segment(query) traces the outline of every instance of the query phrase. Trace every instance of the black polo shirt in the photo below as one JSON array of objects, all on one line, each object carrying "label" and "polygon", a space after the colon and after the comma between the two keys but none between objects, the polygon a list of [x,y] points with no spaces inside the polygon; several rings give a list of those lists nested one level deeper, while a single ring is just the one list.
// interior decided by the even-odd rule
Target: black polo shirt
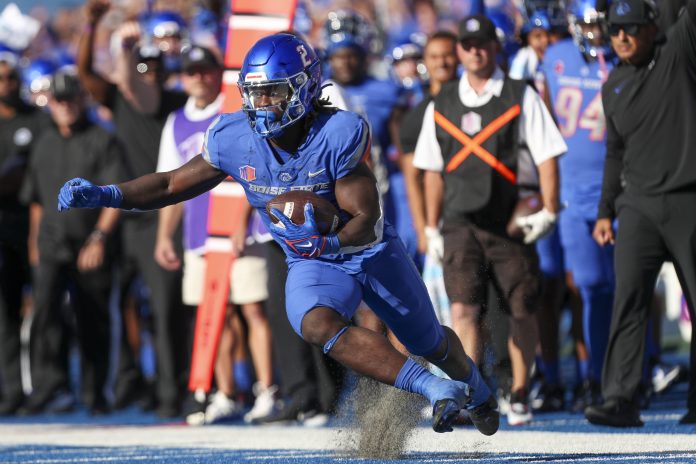
[{"label": "black polo shirt", "polygon": [[142,176],[156,171],[160,140],[162,131],[167,118],[170,113],[184,106],[188,97],[185,93],[166,90],[162,91],[160,107],[156,113],[151,115],[144,114],[133,108],[114,85],[107,101],[107,106],[112,109],[116,135],[125,150],[126,174],[129,179]]},{"label": "black polo shirt", "polygon": [[656,44],[654,56],[650,63],[638,67],[624,63],[613,69],[607,81],[601,89],[607,129],[607,150],[601,199],[597,218],[615,218],[615,200],[624,189],[640,195],[657,195],[682,190],[696,190],[696,0],[690,0],[687,10],[668,32],[665,39]]},{"label": "black polo shirt", "polygon": [[[20,103],[15,116],[9,119],[0,118],[0,179],[27,166],[31,149],[39,137],[42,131],[50,127],[50,119],[46,114],[36,108]],[[0,241],[26,239],[26,224],[27,220],[26,207],[18,201],[19,188],[0,193]]]},{"label": "black polo shirt", "polygon": [[57,196],[60,189],[66,181],[75,177],[81,177],[100,185],[114,183],[123,180],[123,155],[120,147],[113,135],[83,119],[76,127],[72,137],[64,138],[54,126],[45,131],[37,142],[32,152],[29,167],[21,192],[21,200],[26,204],[36,203],[44,208],[39,230],[38,243],[40,256],[62,260],[75,260],[88,235],[92,232],[102,209],[72,209],[59,213],[57,209]]},{"label": "black polo shirt", "polygon": [[428,105],[432,100],[434,98],[428,93],[426,93],[420,102],[406,113],[402,121],[399,132],[401,147],[404,154],[412,154],[414,153],[422,125],[425,112]]}]

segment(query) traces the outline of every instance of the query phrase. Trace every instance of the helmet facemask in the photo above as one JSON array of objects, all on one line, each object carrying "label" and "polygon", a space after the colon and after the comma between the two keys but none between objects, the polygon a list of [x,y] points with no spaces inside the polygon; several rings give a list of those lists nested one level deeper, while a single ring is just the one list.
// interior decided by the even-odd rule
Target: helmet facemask
[{"label": "helmet facemask", "polygon": [[242,106],[243,110],[247,115],[253,131],[264,138],[273,138],[281,135],[285,128],[302,119],[312,107],[320,89],[309,76],[318,70],[318,60],[303,71],[286,78],[269,80],[257,73],[249,73],[246,77],[246,81],[238,83],[243,102]]}]

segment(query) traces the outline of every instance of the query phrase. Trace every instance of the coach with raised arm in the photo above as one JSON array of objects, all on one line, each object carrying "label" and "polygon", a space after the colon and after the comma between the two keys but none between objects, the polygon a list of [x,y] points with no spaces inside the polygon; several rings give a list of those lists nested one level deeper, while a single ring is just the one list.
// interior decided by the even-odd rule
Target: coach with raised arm
[{"label": "coach with raised arm", "polygon": [[[696,323],[696,209],[696,133],[693,129],[696,118],[696,0],[691,0],[679,19],[666,35],[659,34],[656,22],[659,13],[651,0],[619,0],[611,5],[608,18],[612,46],[621,62],[612,72],[601,90],[607,126],[607,146],[602,193],[594,236],[600,245],[615,242],[616,289],[610,337],[604,366],[602,392],[606,403],[586,408],[585,415],[591,423],[619,427],[642,426],[636,395],[642,376],[646,328],[655,281],[663,262],[670,259],[674,262],[688,304],[693,328]],[[696,344],[692,343],[688,398],[688,413],[680,419],[680,424],[696,424]],[[616,235],[612,225],[616,217],[619,225]]]}]

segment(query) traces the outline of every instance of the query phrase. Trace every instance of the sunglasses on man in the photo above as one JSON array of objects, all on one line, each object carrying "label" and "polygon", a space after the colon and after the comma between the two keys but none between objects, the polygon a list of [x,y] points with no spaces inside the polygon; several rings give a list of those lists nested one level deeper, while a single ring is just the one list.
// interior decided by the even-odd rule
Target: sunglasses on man
[{"label": "sunglasses on man", "polygon": [[609,34],[612,36],[618,36],[621,30],[623,30],[625,34],[636,37],[642,28],[642,24],[609,24]]}]

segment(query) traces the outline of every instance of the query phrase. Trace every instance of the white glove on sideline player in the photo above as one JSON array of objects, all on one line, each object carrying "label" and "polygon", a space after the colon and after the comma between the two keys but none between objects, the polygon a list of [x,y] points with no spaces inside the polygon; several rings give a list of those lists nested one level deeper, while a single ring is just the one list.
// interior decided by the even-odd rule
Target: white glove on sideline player
[{"label": "white glove on sideline player", "polygon": [[543,209],[535,213],[523,217],[517,218],[516,223],[524,231],[524,244],[531,244],[551,232],[557,221],[557,215],[544,208]]},{"label": "white glove on sideline player", "polygon": [[443,238],[438,228],[427,226],[424,229],[427,242],[427,255],[435,262],[439,264],[442,260],[444,253],[444,245]]}]

